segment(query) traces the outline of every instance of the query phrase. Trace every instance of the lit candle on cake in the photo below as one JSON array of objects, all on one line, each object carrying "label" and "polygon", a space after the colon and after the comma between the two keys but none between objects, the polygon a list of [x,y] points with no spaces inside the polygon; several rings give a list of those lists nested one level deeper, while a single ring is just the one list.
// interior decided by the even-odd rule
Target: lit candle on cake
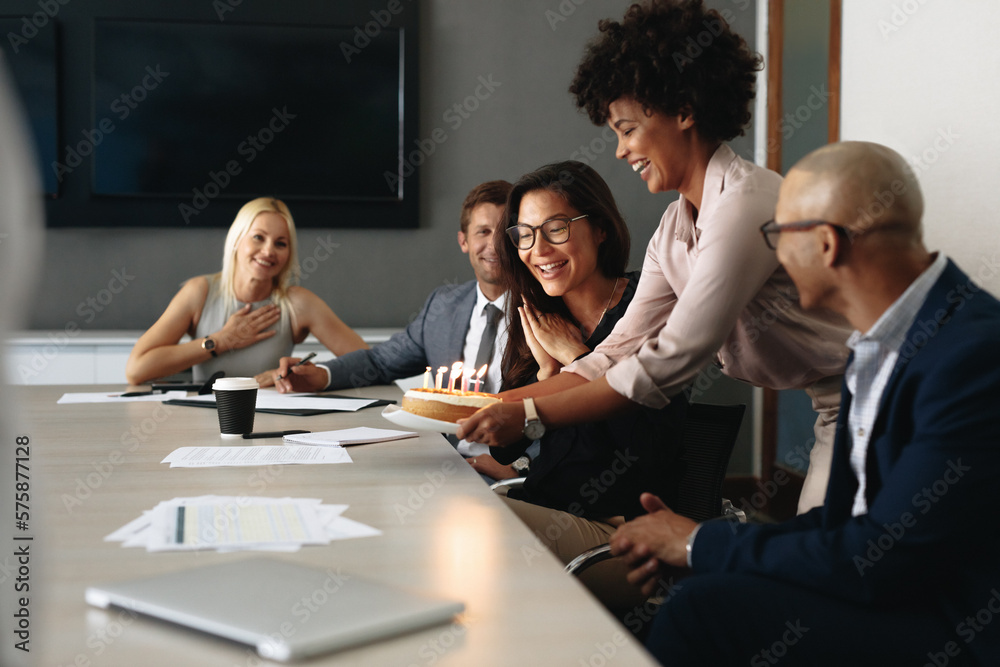
[{"label": "lit candle on cake", "polygon": [[488,365],[484,364],[478,371],[476,374],[475,387],[474,391],[479,393],[481,379],[486,373]]},{"label": "lit candle on cake", "polygon": [[463,367],[462,378],[462,392],[469,392],[469,387],[470,379],[474,373],[474,369],[470,367]]},{"label": "lit candle on cake", "polygon": [[462,369],[462,365],[463,365],[461,361],[457,361],[452,365],[448,383],[448,390],[453,391],[456,389],[455,383],[457,378],[461,376]]},{"label": "lit candle on cake", "polygon": [[427,366],[423,378],[423,388],[426,389],[428,388],[431,376],[431,367]]},{"label": "lit candle on cake", "polygon": [[435,390],[441,390],[442,388],[443,375],[449,368],[445,366],[443,366],[438,368],[436,375]]}]

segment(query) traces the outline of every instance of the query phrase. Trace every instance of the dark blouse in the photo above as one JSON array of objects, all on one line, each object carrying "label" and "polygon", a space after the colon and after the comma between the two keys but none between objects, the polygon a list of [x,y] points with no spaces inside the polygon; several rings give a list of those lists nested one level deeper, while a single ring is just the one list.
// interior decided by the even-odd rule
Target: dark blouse
[{"label": "dark blouse", "polygon": [[[581,424],[552,430],[541,439],[540,454],[533,460],[523,487],[509,490],[509,497],[561,510],[592,519],[623,515],[628,519],[643,513],[638,497],[645,490],[656,494],[669,504],[674,502],[680,472],[675,462],[680,450],[681,436],[687,405],[683,394],[678,394],[666,407],[659,409],[640,407],[625,414],[605,421]],[[640,271],[625,274],[629,281],[620,302],[606,313],[585,344],[591,350],[607,337],[624,314],[635,293]],[[530,443],[526,440],[508,447],[493,447],[490,452],[500,463],[509,463],[521,455]]]}]

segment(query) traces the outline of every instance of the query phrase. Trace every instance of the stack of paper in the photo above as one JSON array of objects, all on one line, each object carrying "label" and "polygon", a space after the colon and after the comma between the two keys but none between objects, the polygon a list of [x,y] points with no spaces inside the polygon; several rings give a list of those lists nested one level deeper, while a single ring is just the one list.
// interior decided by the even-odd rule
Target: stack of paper
[{"label": "stack of paper", "polygon": [[380,535],[381,531],[341,516],[348,505],[323,505],[320,499],[297,498],[235,497],[209,496],[178,498],[163,502],[108,536],[104,540],[122,542],[124,547],[144,546],[149,551],[202,550],[211,549],[219,551],[248,550],[268,550],[295,551],[305,544],[328,544],[331,540]]},{"label": "stack of paper", "polygon": [[411,431],[406,431],[387,429],[379,429],[368,427],[356,427],[347,429],[287,435],[283,437],[283,441],[288,444],[323,446],[342,446],[381,442],[416,437],[418,433]]},{"label": "stack of paper", "polygon": [[170,467],[207,467],[254,466],[284,464],[328,464],[353,462],[349,454],[341,447],[319,449],[307,446],[256,446],[214,447],[184,447],[176,449],[165,457],[160,463],[170,463]]},{"label": "stack of paper", "polygon": [[142,402],[160,402],[168,400],[183,399],[188,395],[183,391],[169,391],[165,393],[152,393],[135,396],[123,396],[119,393],[90,392],[64,393],[56,404],[101,403]]}]

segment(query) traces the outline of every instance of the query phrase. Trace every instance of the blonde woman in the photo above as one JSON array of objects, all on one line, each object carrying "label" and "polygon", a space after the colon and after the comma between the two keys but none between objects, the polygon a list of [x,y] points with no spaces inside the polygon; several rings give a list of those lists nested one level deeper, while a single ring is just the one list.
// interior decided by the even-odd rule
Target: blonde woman
[{"label": "blonde woman", "polygon": [[[128,383],[135,385],[192,368],[195,381],[203,381],[220,369],[230,376],[254,376],[263,387],[273,384],[273,373],[281,357],[291,355],[294,344],[302,342],[311,331],[332,353],[339,356],[367,346],[358,334],[341,321],[325,302],[309,290],[292,284],[299,274],[295,225],[287,206],[281,200],[266,197],[252,200],[240,209],[226,237],[222,271],[211,275],[195,277],[185,282],[156,323],[139,338],[125,367]],[[180,344],[183,334],[189,334],[192,340]]]}]

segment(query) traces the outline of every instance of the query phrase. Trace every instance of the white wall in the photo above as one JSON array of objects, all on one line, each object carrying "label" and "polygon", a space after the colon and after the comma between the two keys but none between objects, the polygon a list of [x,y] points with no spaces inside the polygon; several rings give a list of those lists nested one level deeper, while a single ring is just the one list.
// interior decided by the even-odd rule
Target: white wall
[{"label": "white wall", "polygon": [[1000,28],[1000,3],[969,0],[844,0],[841,139],[876,141],[888,145],[910,159],[918,174],[925,197],[925,236],[929,250],[941,250],[954,259],[973,279],[995,294],[1000,294],[1000,85],[1000,47],[996,43]]}]

